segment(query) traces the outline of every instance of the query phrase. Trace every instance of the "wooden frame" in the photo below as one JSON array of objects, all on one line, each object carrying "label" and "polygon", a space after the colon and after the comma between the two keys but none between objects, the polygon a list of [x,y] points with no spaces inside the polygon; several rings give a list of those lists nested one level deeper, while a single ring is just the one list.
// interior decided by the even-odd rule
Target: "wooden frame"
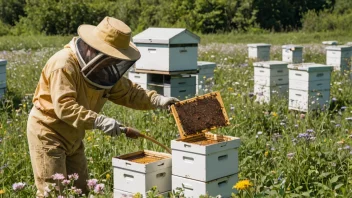
[{"label": "wooden frame", "polygon": [[229,119],[220,94],[219,92],[213,92],[211,93],[210,93],[185,100],[178,102],[175,104],[171,106],[171,111],[173,115],[176,122],[181,139],[183,139],[188,138],[192,136],[196,136],[200,134],[201,133],[205,134],[204,133],[217,128],[216,126],[211,127],[209,128],[205,128],[200,131],[198,131],[194,134],[190,135],[187,135],[187,132],[185,132],[182,125],[180,120],[179,115],[175,107],[181,105],[194,102],[198,100],[200,100],[211,97],[215,96],[217,101],[218,101],[222,110],[222,113],[226,122],[224,126],[226,126],[230,124]]}]

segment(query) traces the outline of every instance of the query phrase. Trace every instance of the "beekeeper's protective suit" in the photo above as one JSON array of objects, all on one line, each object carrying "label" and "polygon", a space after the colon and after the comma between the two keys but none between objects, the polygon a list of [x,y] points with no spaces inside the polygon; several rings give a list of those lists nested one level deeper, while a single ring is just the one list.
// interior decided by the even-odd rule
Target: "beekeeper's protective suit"
[{"label": "beekeeper's protective suit", "polygon": [[[82,141],[85,135],[85,130],[94,129],[101,129],[106,135],[116,136],[121,134],[119,121],[98,114],[107,100],[111,101],[117,104],[135,109],[146,110],[157,108],[164,108],[179,100],[160,95],[153,91],[146,90],[122,76],[140,57],[140,53],[131,41],[131,29],[121,21],[107,16],[98,26],[82,25],[78,28],[79,37],[73,38],[71,42],[50,58],[42,71],[33,99],[34,106],[29,116],[27,127],[27,133],[32,165],[38,197],[43,197],[47,183],[53,182],[51,176],[56,173],[61,173],[66,176],[75,173],[79,173],[79,178],[74,185],[86,192],[87,164]],[[136,134],[126,134],[127,137],[136,138]]]}]

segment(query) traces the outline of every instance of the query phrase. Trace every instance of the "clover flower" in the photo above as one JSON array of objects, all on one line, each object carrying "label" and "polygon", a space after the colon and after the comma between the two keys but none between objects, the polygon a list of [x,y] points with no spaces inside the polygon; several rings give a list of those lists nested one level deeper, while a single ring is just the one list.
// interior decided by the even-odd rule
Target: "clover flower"
[{"label": "clover flower", "polygon": [[12,186],[13,190],[15,191],[19,191],[23,190],[26,185],[25,183],[21,182],[17,183],[14,183]]},{"label": "clover flower", "polygon": [[91,179],[87,181],[87,184],[88,188],[92,190],[93,189],[94,189],[97,184],[98,180],[96,179]]},{"label": "clover flower", "polygon": [[54,173],[56,174],[52,175],[52,179],[55,180],[64,180],[65,179],[64,175],[59,173]]},{"label": "clover flower", "polygon": [[78,180],[79,176],[77,173],[73,173],[75,174],[68,175],[68,178],[71,180]]},{"label": "clover flower", "polygon": [[66,186],[70,184],[70,180],[63,180],[61,183],[64,185],[62,186]]},{"label": "clover flower", "polygon": [[94,192],[98,194],[103,194],[103,193],[105,186],[104,184],[97,184],[94,188]]}]

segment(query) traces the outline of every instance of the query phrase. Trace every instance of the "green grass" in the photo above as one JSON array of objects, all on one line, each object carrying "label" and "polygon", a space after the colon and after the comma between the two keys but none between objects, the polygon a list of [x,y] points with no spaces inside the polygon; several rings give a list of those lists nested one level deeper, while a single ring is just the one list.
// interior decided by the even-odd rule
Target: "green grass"
[{"label": "green grass", "polygon": [[[342,75],[334,71],[332,78],[331,98],[336,98],[328,110],[313,112],[302,115],[297,112],[288,111],[288,100],[280,97],[274,97],[271,103],[260,105],[250,95],[253,90],[253,67],[251,61],[247,60],[245,43],[254,42],[262,42],[273,43],[271,54],[271,59],[280,59],[281,53],[281,45],[301,33],[291,33],[287,34],[276,34],[279,41],[274,42],[275,37],[269,34],[260,35],[263,40],[256,38],[250,41],[251,35],[215,35],[202,36],[202,40],[207,43],[200,45],[198,60],[212,61],[218,64],[214,79],[205,83],[214,83],[212,91],[220,91],[231,123],[228,127],[215,130],[214,133],[220,133],[241,138],[241,146],[239,152],[240,179],[249,179],[254,186],[242,192],[238,196],[247,197],[352,197],[352,158],[351,149],[346,146],[352,146],[352,121],[349,121],[352,116],[352,92],[349,74]],[[0,52],[1,56],[9,61],[7,69],[9,94],[2,102],[0,113],[0,155],[0,189],[5,191],[0,197],[32,197],[35,191],[26,138],[26,124],[28,113],[31,107],[30,95],[25,95],[33,93],[42,68],[48,58],[66,42],[71,39],[64,37],[42,37],[42,45],[46,48],[40,48],[30,39],[12,37],[12,46],[20,46],[20,42],[32,50],[25,50]],[[115,156],[144,149],[166,152],[154,144],[145,140],[128,140],[123,136],[116,138],[111,138],[102,135],[101,131],[88,131],[85,140],[90,176],[106,184],[106,193],[111,194],[113,185],[111,159]],[[168,113],[160,110],[150,111],[138,111],[114,105],[108,101],[101,113],[117,119],[124,124],[138,129],[170,147],[170,141],[176,138],[178,132],[173,117]],[[311,45],[306,45],[304,51],[305,62],[314,62],[321,63],[325,62],[324,46],[320,45],[321,41],[333,39],[324,37],[324,33],[320,38],[313,41]],[[14,182],[26,182],[27,186],[20,194],[13,191],[11,187]],[[225,42],[226,38],[239,38],[243,38],[239,45],[229,44],[213,44]],[[299,134],[307,133],[313,130],[314,140],[308,142],[302,138],[298,138]],[[341,35],[336,40],[347,41],[347,37]],[[6,38],[0,38],[2,44]],[[302,44],[305,38],[299,38]],[[237,43],[230,40],[226,43]]]}]

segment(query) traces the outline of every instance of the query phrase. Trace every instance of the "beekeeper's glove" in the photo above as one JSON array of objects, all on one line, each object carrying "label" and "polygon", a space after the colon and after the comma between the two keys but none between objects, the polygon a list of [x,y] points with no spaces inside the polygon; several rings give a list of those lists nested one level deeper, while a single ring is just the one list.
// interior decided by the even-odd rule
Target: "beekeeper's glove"
[{"label": "beekeeper's glove", "polygon": [[98,116],[95,120],[94,125],[94,129],[98,129],[103,131],[106,135],[115,136],[117,136],[121,134],[121,132],[120,128],[121,124],[119,122],[112,118],[107,117],[103,115],[98,115]]},{"label": "beekeeper's glove", "polygon": [[157,108],[166,109],[168,109],[169,106],[179,101],[180,100],[174,97],[167,97],[157,94],[159,95],[155,96],[152,100],[152,104]]}]

